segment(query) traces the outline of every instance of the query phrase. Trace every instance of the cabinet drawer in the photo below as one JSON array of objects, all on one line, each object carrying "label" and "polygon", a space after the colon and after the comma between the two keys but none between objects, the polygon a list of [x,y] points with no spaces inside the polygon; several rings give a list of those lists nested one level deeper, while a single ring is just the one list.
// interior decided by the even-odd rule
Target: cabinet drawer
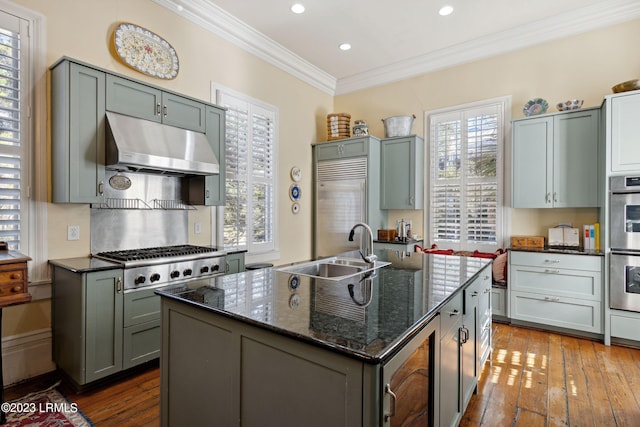
[{"label": "cabinet drawer", "polygon": [[512,265],[520,265],[558,269],[560,268],[586,270],[600,272],[602,267],[602,257],[585,255],[571,255],[551,253],[540,253],[517,251],[510,251],[509,256],[509,263]]},{"label": "cabinet drawer", "polygon": [[515,320],[520,320],[595,333],[602,333],[602,306],[600,302],[570,298],[554,297],[512,290],[510,302],[511,318]]},{"label": "cabinet drawer", "polygon": [[20,282],[24,280],[25,276],[25,271],[22,269],[14,269],[12,270],[0,271],[0,283],[13,282]]},{"label": "cabinet drawer", "polygon": [[449,330],[460,320],[463,314],[463,301],[462,294],[460,291],[456,296],[445,305],[440,312],[441,316],[441,336],[446,335]]},{"label": "cabinet drawer", "polygon": [[151,321],[160,319],[160,297],[154,293],[154,290],[141,290],[133,292],[127,293],[124,296],[124,326],[126,327]]},{"label": "cabinet drawer", "polygon": [[602,282],[600,273],[588,271],[553,268],[528,267],[522,266],[513,266],[510,273],[510,285],[512,290],[522,291],[551,296],[558,296],[587,299],[597,301],[602,301]]},{"label": "cabinet drawer", "polygon": [[123,341],[123,370],[137,365],[154,359],[160,357],[161,331],[160,320],[148,322],[129,327],[124,328]]},{"label": "cabinet drawer", "polygon": [[640,341],[640,316],[635,313],[620,312],[620,313],[611,311],[611,336],[617,338],[627,339],[629,340]]},{"label": "cabinet drawer", "polygon": [[21,281],[16,283],[5,283],[0,285],[0,298],[3,297],[11,296],[20,294],[25,293],[25,286]]}]

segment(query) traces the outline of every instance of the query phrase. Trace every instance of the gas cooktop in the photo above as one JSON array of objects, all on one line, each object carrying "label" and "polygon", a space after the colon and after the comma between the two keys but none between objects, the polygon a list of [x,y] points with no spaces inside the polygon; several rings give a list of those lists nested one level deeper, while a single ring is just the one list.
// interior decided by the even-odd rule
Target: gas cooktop
[{"label": "gas cooktop", "polygon": [[157,259],[165,258],[169,260],[175,257],[181,257],[193,255],[210,254],[219,251],[215,248],[191,245],[177,245],[173,246],[156,247],[135,249],[120,250],[101,252],[94,255],[100,258],[118,262],[122,262]]}]

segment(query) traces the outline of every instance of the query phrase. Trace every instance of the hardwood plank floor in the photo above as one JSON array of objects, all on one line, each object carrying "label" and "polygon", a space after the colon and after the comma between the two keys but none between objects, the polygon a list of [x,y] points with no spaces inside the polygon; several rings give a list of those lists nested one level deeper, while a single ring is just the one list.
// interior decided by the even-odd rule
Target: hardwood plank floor
[{"label": "hardwood plank floor", "polygon": [[[498,323],[494,327],[493,350],[491,360],[484,366],[478,387],[478,394],[474,395],[461,422],[460,426],[527,426],[640,426],[640,350],[619,346],[606,347],[600,342]],[[59,388],[69,401],[77,403],[80,409],[99,427],[124,426],[147,427],[159,427],[159,369],[157,365],[148,367],[127,378],[121,379],[79,394],[64,384]],[[30,392],[48,387],[57,380],[56,374],[49,374],[6,389],[4,398],[11,400]]]},{"label": "hardwood plank floor", "polygon": [[600,342],[498,323],[494,325],[493,353],[490,361],[484,366],[478,387],[478,394],[474,395],[460,425],[469,426],[640,426],[640,350],[616,345],[608,347]]}]

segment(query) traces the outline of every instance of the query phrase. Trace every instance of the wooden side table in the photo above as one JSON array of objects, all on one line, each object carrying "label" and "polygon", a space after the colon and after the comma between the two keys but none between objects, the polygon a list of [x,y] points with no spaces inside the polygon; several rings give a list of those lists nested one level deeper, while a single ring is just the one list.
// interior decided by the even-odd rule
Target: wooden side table
[{"label": "wooden side table", "polygon": [[[0,251],[0,332],[2,327],[2,316],[3,308],[7,306],[31,302],[31,296],[28,292],[28,284],[27,261],[32,259],[16,251]],[[2,358],[1,339],[0,342],[0,404],[4,402],[4,382],[2,370]],[[6,416],[4,411],[0,411],[0,424],[6,424]]]}]

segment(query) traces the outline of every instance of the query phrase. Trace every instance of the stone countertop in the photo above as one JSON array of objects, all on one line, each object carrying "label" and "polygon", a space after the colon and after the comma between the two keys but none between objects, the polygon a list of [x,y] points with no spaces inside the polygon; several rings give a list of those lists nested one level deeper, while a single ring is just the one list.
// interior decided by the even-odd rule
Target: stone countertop
[{"label": "stone countertop", "polygon": [[[192,281],[185,284],[157,289],[157,294],[237,320],[326,348],[369,363],[380,363],[388,359],[436,315],[440,308],[457,292],[474,279],[491,260],[478,258],[397,252],[393,250],[377,250],[378,260],[392,263],[378,270],[373,278],[365,280],[365,275],[358,275],[339,280],[318,279],[279,271],[277,267],[223,276],[213,279]],[[357,256],[357,251],[340,255]]]},{"label": "stone countertop", "polygon": [[566,254],[573,255],[582,255],[601,256],[605,255],[604,251],[600,250],[585,250],[582,248],[572,248],[550,247],[546,246],[542,248],[528,247],[507,248],[510,251],[533,252],[548,253]]},{"label": "stone countertop", "polygon": [[111,262],[97,258],[88,256],[86,257],[69,258],[53,260],[49,260],[49,263],[55,266],[63,268],[76,273],[82,273],[96,271],[107,270],[117,268],[122,268],[122,265],[117,263]]}]

